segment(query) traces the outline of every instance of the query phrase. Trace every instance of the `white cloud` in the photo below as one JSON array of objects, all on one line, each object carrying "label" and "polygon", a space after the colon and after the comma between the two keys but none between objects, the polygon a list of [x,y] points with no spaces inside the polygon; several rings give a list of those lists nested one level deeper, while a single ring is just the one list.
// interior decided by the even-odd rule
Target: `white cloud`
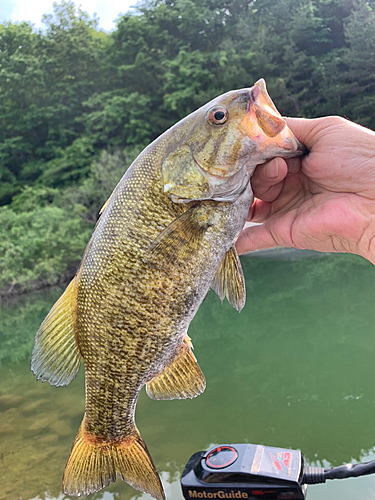
[{"label": "white cloud", "polygon": [[115,28],[114,20],[117,18],[120,13],[126,13],[130,8],[132,6],[136,4],[138,0],[124,0],[120,1],[116,0],[111,0],[104,2],[101,0],[84,0],[80,2],[82,9],[86,11],[92,16],[95,11],[100,19],[100,27],[109,30]]},{"label": "white cloud", "polygon": [[0,23],[10,19],[12,14],[16,7],[16,0],[1,0],[0,3]]},{"label": "white cloud", "polygon": [[52,2],[49,0],[36,0],[35,2],[31,2],[28,0],[16,0],[16,6],[12,14],[11,19],[13,21],[30,21],[38,26],[42,25],[41,24],[41,18],[43,14],[48,12],[52,12]]},{"label": "white cloud", "polygon": [[[100,27],[108,30],[115,29],[114,21],[120,13],[126,13],[130,7],[136,4],[138,0],[109,0],[105,1],[101,0],[78,0],[75,5],[81,5],[81,8],[86,11],[92,16],[95,11],[100,19]],[[43,14],[53,12],[52,0],[35,0],[31,3],[30,0],[14,0],[15,7],[10,17],[11,21],[30,21],[37,27],[42,26],[41,19]]]}]

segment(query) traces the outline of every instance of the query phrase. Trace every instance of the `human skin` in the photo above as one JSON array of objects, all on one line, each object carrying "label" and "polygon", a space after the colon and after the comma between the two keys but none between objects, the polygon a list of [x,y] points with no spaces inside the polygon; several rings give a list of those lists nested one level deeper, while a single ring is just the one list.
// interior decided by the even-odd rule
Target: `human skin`
[{"label": "human skin", "polygon": [[236,247],[239,254],[255,250],[280,246],[314,250],[322,252],[346,252],[360,255],[375,264],[375,132],[339,117],[334,116],[312,119],[286,118],[287,123],[294,134],[309,150],[309,154],[304,157],[285,160],[278,158],[257,167],[251,181],[255,198],[248,215],[248,221],[264,223],[243,230],[237,242]]}]

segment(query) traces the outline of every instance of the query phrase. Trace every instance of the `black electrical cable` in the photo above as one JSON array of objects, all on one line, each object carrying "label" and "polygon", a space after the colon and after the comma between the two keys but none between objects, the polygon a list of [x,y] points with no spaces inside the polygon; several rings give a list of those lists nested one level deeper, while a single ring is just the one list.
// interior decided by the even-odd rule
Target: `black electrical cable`
[{"label": "black electrical cable", "polygon": [[352,464],[347,464],[327,469],[315,467],[305,467],[304,470],[302,483],[306,484],[314,484],[325,483],[329,479],[340,479],[357,477],[375,473],[375,460],[366,463]]}]

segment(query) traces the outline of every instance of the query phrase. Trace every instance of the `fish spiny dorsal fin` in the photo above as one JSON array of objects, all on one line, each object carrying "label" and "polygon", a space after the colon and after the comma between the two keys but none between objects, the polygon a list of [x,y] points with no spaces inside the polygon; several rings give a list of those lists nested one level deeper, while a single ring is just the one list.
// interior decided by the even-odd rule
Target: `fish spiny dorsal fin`
[{"label": "fish spiny dorsal fin", "polygon": [[245,282],[240,261],[237,253],[235,247],[231,247],[226,253],[217,271],[211,287],[223,302],[225,297],[232,306],[240,312],[245,304],[246,296]]},{"label": "fish spiny dorsal fin", "polygon": [[165,500],[163,487],[150,455],[145,444],[136,426],[132,434],[121,440],[103,440],[85,431],[84,419],[73,444],[63,477],[63,493],[70,496],[88,495],[100,490],[116,480],[116,475],[139,491],[149,494],[157,500]]},{"label": "fish spiny dorsal fin", "polygon": [[82,358],[80,354],[75,340],[72,309],[74,298],[73,292],[74,280],[72,280],[68,287],[52,308],[38,330],[35,339],[31,360],[31,369],[38,379],[43,381],[47,381],[52,385],[59,386],[68,385],[76,376],[79,370]]},{"label": "fish spiny dorsal fin", "polygon": [[205,232],[211,226],[205,220],[203,212],[198,206],[193,206],[169,224],[156,238],[150,245],[145,254],[145,260],[165,265],[171,262],[184,263],[187,257],[199,247]]},{"label": "fish spiny dorsal fin", "polygon": [[99,215],[101,215],[104,211],[109,202],[110,198],[108,198],[106,202],[104,204],[99,212]]},{"label": "fish spiny dorsal fin", "polygon": [[99,215],[103,215],[102,214],[108,205],[112,198],[114,194],[114,192],[112,192],[112,193],[104,204],[99,212]]},{"label": "fish spiny dorsal fin", "polygon": [[192,351],[192,345],[189,337],[186,336],[180,349],[177,355],[171,364],[166,367],[164,371],[149,381],[146,385],[146,391],[149,397],[157,400],[194,398],[204,391],[206,384],[204,376]]}]

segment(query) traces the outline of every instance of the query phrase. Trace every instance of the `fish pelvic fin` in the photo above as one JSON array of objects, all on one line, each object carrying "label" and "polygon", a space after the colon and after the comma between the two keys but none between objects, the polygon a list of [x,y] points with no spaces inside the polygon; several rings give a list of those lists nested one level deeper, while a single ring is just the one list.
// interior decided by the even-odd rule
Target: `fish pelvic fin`
[{"label": "fish pelvic fin", "polygon": [[41,379],[43,382],[48,381],[51,385],[58,386],[68,385],[76,376],[79,370],[82,358],[75,339],[74,330],[74,319],[73,306],[75,298],[74,291],[74,280],[72,280],[65,291],[52,308],[44,320],[36,334],[34,345],[31,358],[31,369],[38,379]]},{"label": "fish pelvic fin", "polygon": [[63,476],[62,485],[64,494],[75,497],[91,494],[100,490],[116,480],[116,475],[137,490],[148,494],[157,500],[166,500],[162,484],[146,446],[136,427],[131,435],[121,440],[102,440],[84,430],[84,419],[75,439]]},{"label": "fish pelvic fin", "polygon": [[246,299],[246,293],[245,282],[241,265],[238,255],[234,246],[233,245],[226,253],[218,268],[211,287],[219,297],[222,302],[226,296],[228,301],[234,308],[240,312],[244,306]]},{"label": "fish pelvic fin", "polygon": [[175,358],[162,372],[152,379],[146,385],[146,392],[150,398],[158,400],[195,398],[205,390],[206,384],[205,378],[192,351],[192,345],[189,337],[186,335],[182,345]]}]

